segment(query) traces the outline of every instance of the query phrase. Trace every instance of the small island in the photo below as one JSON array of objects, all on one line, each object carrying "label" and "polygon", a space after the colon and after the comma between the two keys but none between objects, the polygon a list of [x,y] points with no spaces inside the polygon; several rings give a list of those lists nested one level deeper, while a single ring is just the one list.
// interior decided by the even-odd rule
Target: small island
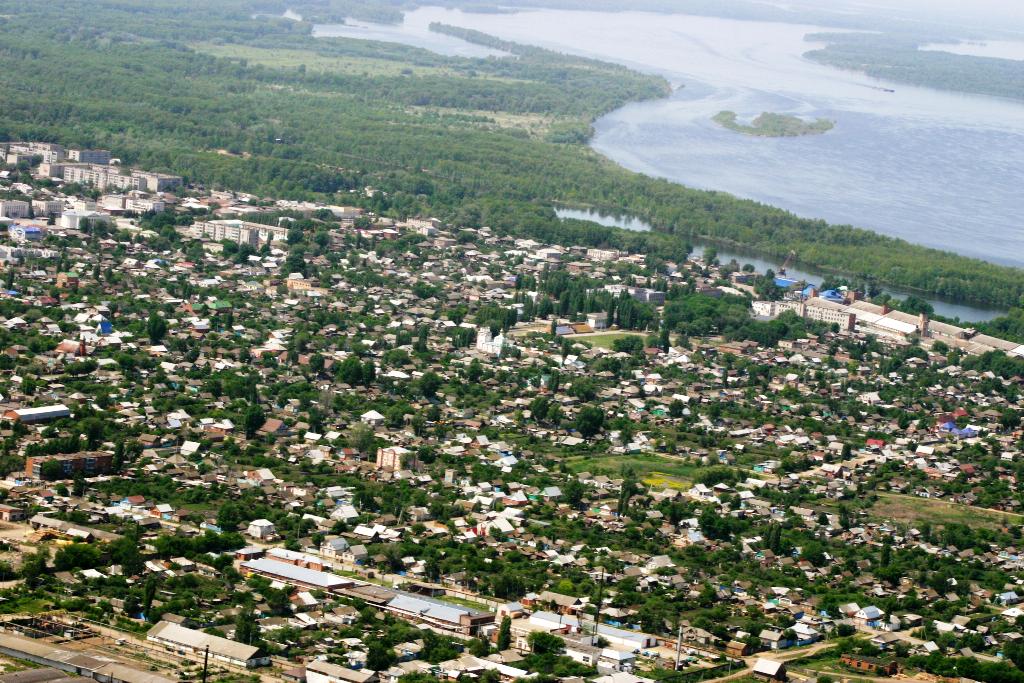
[{"label": "small island", "polygon": [[759,115],[748,124],[739,121],[735,112],[731,111],[721,111],[713,117],[714,121],[720,125],[731,130],[748,135],[767,137],[792,137],[822,134],[832,129],[835,125],[833,121],[823,118],[819,118],[813,121],[807,121],[796,116],[766,112]]}]

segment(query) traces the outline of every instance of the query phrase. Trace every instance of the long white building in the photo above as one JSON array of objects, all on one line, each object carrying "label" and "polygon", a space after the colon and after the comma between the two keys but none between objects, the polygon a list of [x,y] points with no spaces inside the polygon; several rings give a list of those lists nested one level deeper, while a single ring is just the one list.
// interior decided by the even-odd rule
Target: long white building
[{"label": "long white building", "polygon": [[285,241],[287,238],[288,228],[283,226],[267,225],[234,219],[196,222],[192,227],[195,236],[204,237],[214,241],[228,241],[255,246],[268,242]]}]

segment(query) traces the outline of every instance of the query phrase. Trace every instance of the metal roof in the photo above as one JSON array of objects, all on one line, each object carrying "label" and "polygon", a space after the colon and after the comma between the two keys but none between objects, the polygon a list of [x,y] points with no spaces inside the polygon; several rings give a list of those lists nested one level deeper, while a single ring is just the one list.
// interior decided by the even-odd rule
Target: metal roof
[{"label": "metal roof", "polygon": [[247,561],[242,563],[243,568],[279,577],[286,581],[290,580],[327,589],[351,585],[351,580],[331,573],[304,568],[288,563],[266,558]]},{"label": "metal roof", "polygon": [[259,648],[180,626],[171,622],[163,621],[153,627],[147,634],[147,639],[160,640],[198,650],[203,649],[208,646],[211,653],[224,658],[241,662],[246,662],[259,656]]}]

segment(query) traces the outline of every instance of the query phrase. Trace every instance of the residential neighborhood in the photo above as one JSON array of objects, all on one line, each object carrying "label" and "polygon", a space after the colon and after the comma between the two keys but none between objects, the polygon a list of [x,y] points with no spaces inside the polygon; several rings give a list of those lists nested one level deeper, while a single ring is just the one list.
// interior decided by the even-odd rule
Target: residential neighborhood
[{"label": "residential neighborhood", "polygon": [[855,289],[783,288],[751,266],[691,254],[672,262],[605,245],[556,244],[422,217],[387,219],[372,211],[370,186],[343,207],[202,188],[161,172],[116,169],[113,152],[7,142],[0,182],[4,288],[0,294],[0,655],[40,667],[10,683],[44,683],[71,675],[106,681],[233,680],[381,683],[467,680],[638,683],[660,680],[869,680],[894,675],[922,680],[993,680],[1024,663],[1024,496],[1021,492],[1024,346],[869,300]]}]

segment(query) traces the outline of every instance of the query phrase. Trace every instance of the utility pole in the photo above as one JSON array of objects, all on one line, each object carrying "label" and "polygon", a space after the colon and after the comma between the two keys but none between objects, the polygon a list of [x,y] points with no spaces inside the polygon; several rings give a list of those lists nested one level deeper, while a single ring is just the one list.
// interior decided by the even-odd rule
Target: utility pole
[{"label": "utility pole", "polygon": [[683,624],[681,622],[678,628],[675,661],[675,665],[674,670],[678,671],[680,666]]},{"label": "utility pole", "polygon": [[602,564],[601,570],[601,574],[596,603],[595,618],[593,636],[599,637],[598,631],[599,627],[603,596],[603,590],[605,579],[605,569]]},{"label": "utility pole", "polygon": [[205,648],[203,669],[202,676],[202,683],[207,683],[208,666],[209,650],[209,644]]}]

